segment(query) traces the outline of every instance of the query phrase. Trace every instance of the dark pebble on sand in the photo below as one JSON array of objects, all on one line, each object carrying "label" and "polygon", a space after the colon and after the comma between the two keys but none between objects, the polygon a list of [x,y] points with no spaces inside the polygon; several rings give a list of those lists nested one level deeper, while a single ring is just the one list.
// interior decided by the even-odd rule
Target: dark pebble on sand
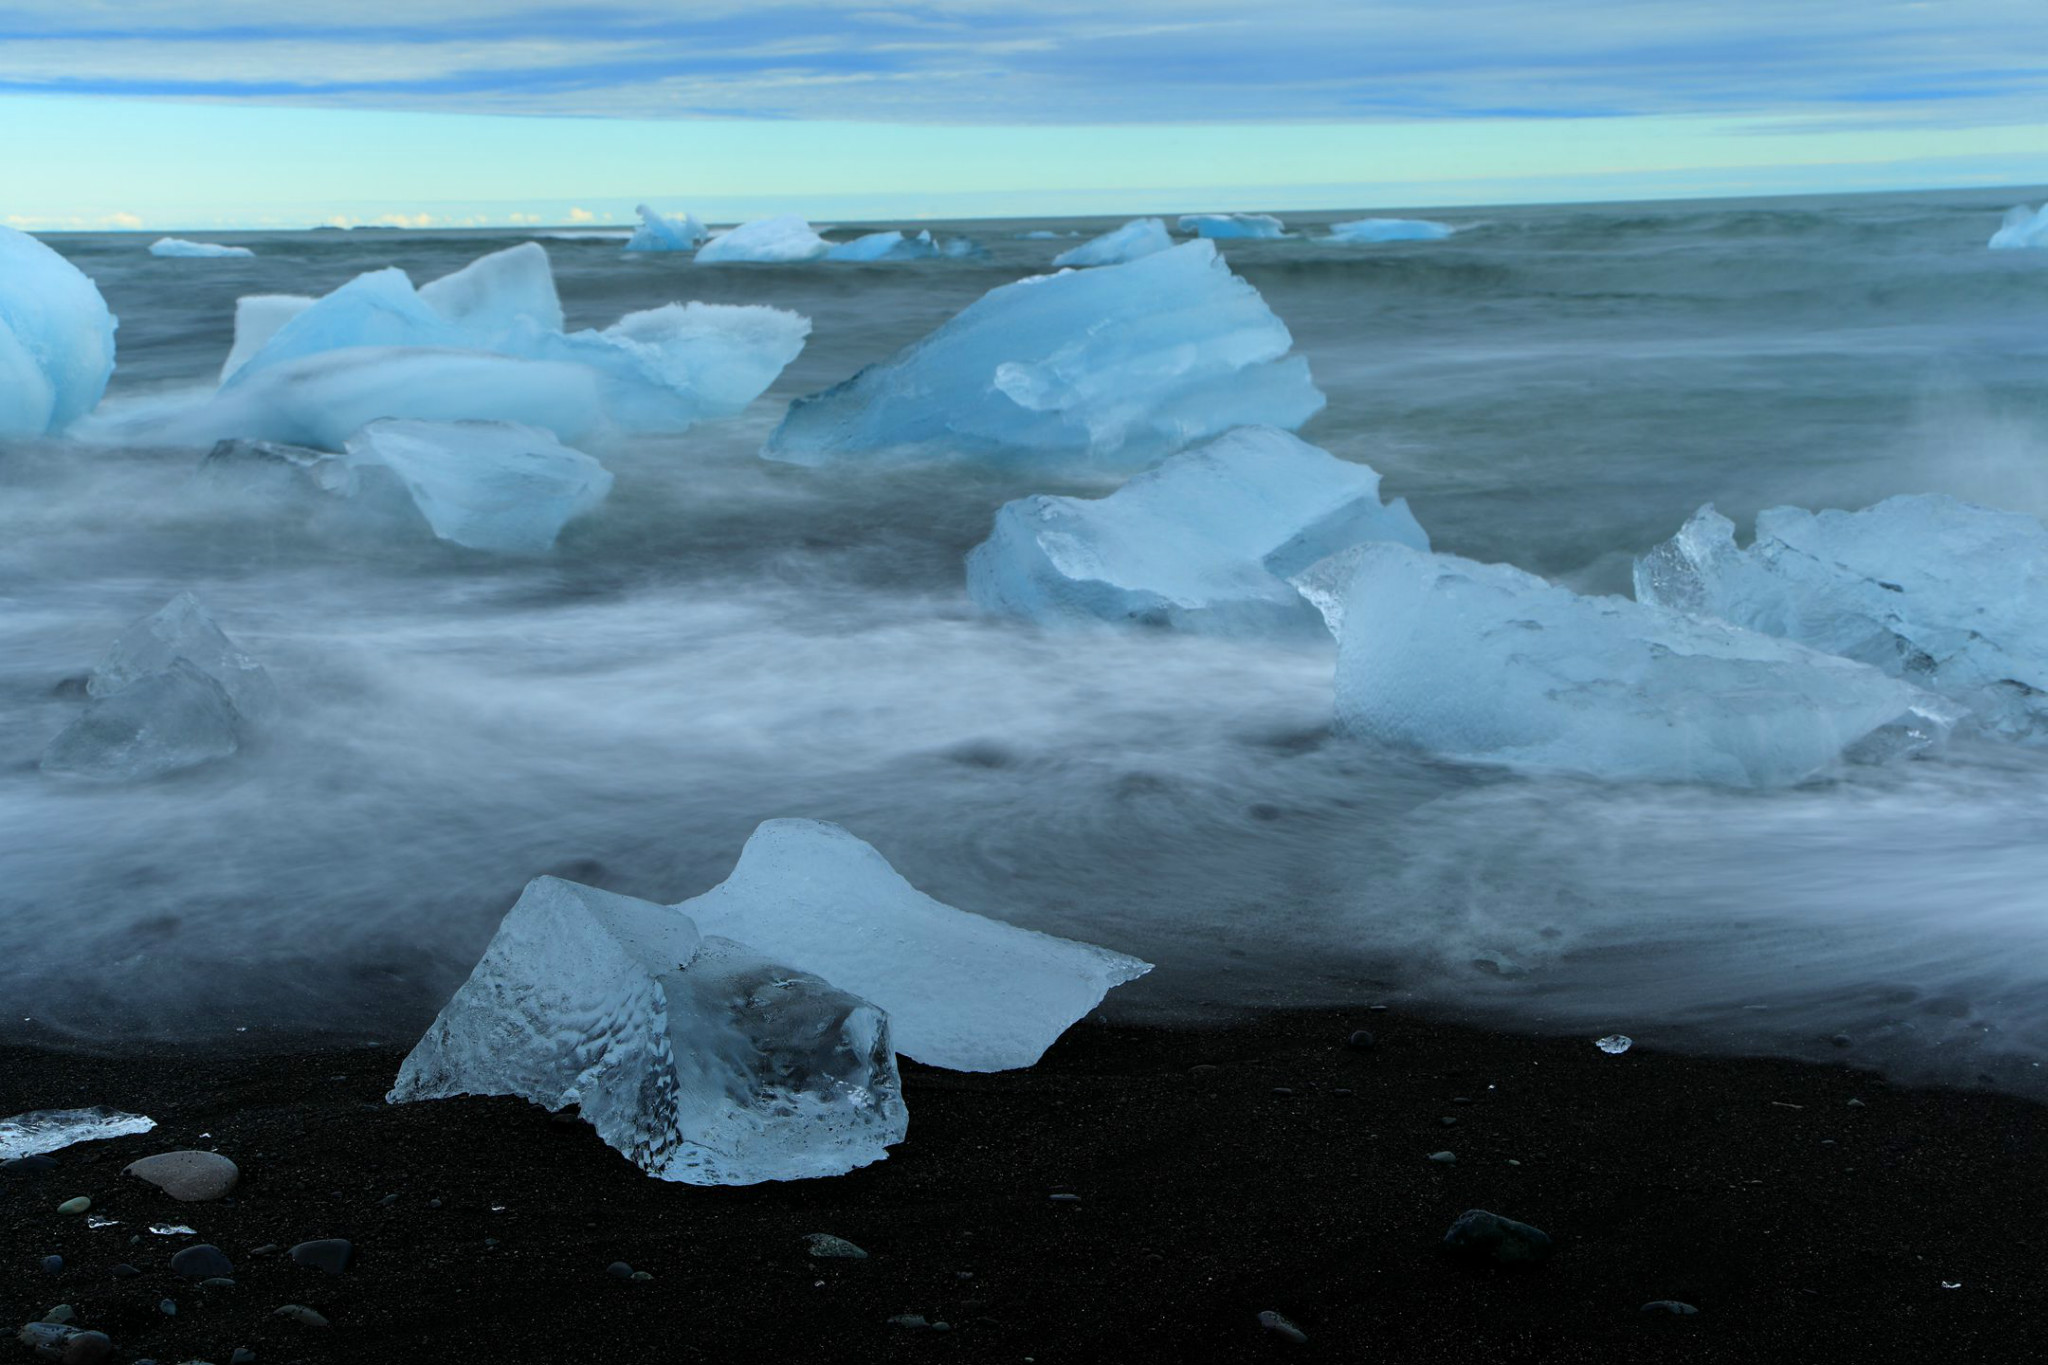
[{"label": "dark pebble on sand", "polygon": [[274,1310],[272,1316],[285,1319],[310,1328],[325,1328],[330,1324],[326,1317],[310,1307],[296,1304],[286,1304]]},{"label": "dark pebble on sand", "polygon": [[1272,1089],[1271,1093],[1277,1097],[1291,1097],[1296,1093],[1292,1088],[1283,1086],[1277,1086]]},{"label": "dark pebble on sand", "polygon": [[1482,1210],[1467,1210],[1456,1220],[1443,1239],[1445,1249],[1461,1259],[1477,1263],[1503,1266],[1535,1264],[1547,1258],[1552,1248],[1552,1238],[1538,1228]]},{"label": "dark pebble on sand", "polygon": [[345,1239],[321,1239],[298,1244],[291,1249],[290,1256],[295,1263],[336,1275],[342,1274],[352,1259],[353,1245]]},{"label": "dark pebble on sand", "polygon": [[115,1265],[110,1273],[117,1279],[128,1279],[137,1278],[142,1274],[141,1270],[131,1264],[123,1262]]},{"label": "dark pebble on sand", "polygon": [[1456,1126],[1460,1120],[1453,1116],[1444,1116],[1440,1118],[1440,1125],[1445,1127]]},{"label": "dark pebble on sand", "polygon": [[234,1268],[232,1262],[216,1247],[210,1244],[197,1244],[178,1251],[171,1259],[170,1266],[175,1273],[190,1279],[203,1279],[233,1276]]},{"label": "dark pebble on sand", "polygon": [[57,1160],[47,1155],[38,1154],[0,1161],[0,1173],[25,1175],[42,1173],[57,1169],[59,1165]]},{"label": "dark pebble on sand", "polygon": [[17,1340],[41,1360],[59,1362],[63,1365],[98,1365],[109,1358],[113,1350],[112,1342],[105,1334],[95,1331],[86,1331],[59,1324],[44,1322],[27,1324],[18,1331]]},{"label": "dark pebble on sand", "polygon": [[1269,1310],[1258,1313],[1258,1322],[1263,1328],[1287,1341],[1297,1344],[1305,1344],[1308,1339],[1306,1334],[1297,1326],[1279,1313]]},{"label": "dark pebble on sand", "polygon": [[1360,1029],[1351,1033],[1347,1039],[1347,1045],[1354,1050],[1365,1051],[1373,1049],[1376,1045],[1377,1040],[1374,1034],[1368,1030]]},{"label": "dark pebble on sand", "polygon": [[1677,1316],[1695,1316],[1699,1310],[1694,1306],[1677,1300],[1658,1300],[1642,1304],[1640,1312]]},{"label": "dark pebble on sand", "polygon": [[621,1280],[630,1280],[635,1272],[630,1264],[623,1261],[616,1261],[607,1266],[606,1273],[613,1278]]},{"label": "dark pebble on sand", "polygon": [[167,1316],[175,1317],[178,1312],[178,1306],[175,1300],[166,1298],[159,1301],[158,1307],[160,1312]]},{"label": "dark pebble on sand", "polygon": [[1073,1203],[1082,1202],[1077,1194],[1061,1192],[1049,1195],[1049,1199],[1054,1202]]},{"label": "dark pebble on sand", "polygon": [[1854,1045],[1850,1035],[1838,1033],[1830,1039],[1832,1045],[1838,1048],[1848,1048]]},{"label": "dark pebble on sand", "polygon": [[65,1265],[62,1256],[52,1254],[44,1257],[40,1262],[41,1268],[46,1274],[55,1275],[60,1273]]},{"label": "dark pebble on sand", "polygon": [[255,1351],[246,1347],[237,1347],[230,1358],[229,1365],[254,1365],[258,1358]]}]

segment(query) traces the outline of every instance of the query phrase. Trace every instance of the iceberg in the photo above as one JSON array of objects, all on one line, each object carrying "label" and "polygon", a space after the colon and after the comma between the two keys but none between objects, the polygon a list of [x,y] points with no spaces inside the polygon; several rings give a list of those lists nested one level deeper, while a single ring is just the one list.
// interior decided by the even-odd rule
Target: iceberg
[{"label": "iceberg", "polygon": [[1956,716],[1947,702],[1864,665],[1720,622],[1705,621],[1623,598],[1580,596],[1510,566],[1483,564],[1385,542],[1363,545],[1343,600],[1336,681],[1338,725],[1351,733],[1452,758],[1614,778],[1765,787],[1793,784],[1829,770],[1848,750],[1877,758],[1917,750],[1941,740]]},{"label": "iceberg", "polygon": [[925,338],[830,389],[795,401],[763,449],[766,458],[814,466],[847,459],[902,460],[978,459],[990,462],[1103,470],[1133,470],[1238,425],[1296,428],[1325,404],[1303,358],[1289,355],[1292,336],[1252,286],[1232,274],[1211,243],[1196,241],[1121,265],[1032,277],[996,288]]},{"label": "iceberg", "polygon": [[2011,740],[2048,741],[2048,529],[2033,517],[1979,507],[1938,495],[1908,495],[1856,511],[1773,508],[1758,514],[1755,540],[1748,550],[1737,549],[1734,524],[1707,505],[1676,536],[1635,562],[1636,597],[1679,612],[1708,616],[1858,661],[1967,707],[1966,729]]},{"label": "iceberg", "polygon": [[1430,542],[1403,500],[1382,504],[1375,470],[1341,460],[1287,433],[1268,428],[1243,428],[1170,459],[1099,500],[1038,495],[1009,503],[997,513],[993,535],[967,556],[969,596],[985,610],[1049,624],[1098,621],[1151,624],[1218,635],[1323,634],[1323,618],[1288,578],[1362,541],[1389,540],[1427,551]]},{"label": "iceberg", "polygon": [[1279,239],[1287,235],[1283,221],[1271,215],[1261,214],[1230,213],[1226,214],[1194,214],[1181,216],[1177,222],[1181,233],[1212,239]]},{"label": "iceberg", "polygon": [[1061,253],[1052,260],[1055,267],[1087,267],[1120,264],[1169,249],[1174,245],[1163,221],[1157,217],[1134,220]]},{"label": "iceberg", "polygon": [[633,231],[624,248],[629,251],[659,252],[692,250],[708,236],[707,228],[692,214],[686,213],[680,218],[662,215],[643,203],[635,208],[642,221]]},{"label": "iceberg", "polygon": [[168,236],[151,244],[148,249],[151,256],[178,258],[249,258],[255,255],[252,250],[244,247],[189,241]]},{"label": "iceberg", "polygon": [[541,553],[552,547],[566,522],[603,502],[614,479],[595,458],[563,445],[548,431],[511,423],[483,421],[441,423],[406,420],[378,420],[364,426],[345,443],[349,472],[386,471],[397,479],[438,538],[469,548],[506,553]]},{"label": "iceberg", "polygon": [[470,344],[493,350],[515,349],[528,333],[556,334],[565,330],[565,319],[545,247],[529,242],[485,256],[452,273],[418,288],[416,298]]},{"label": "iceberg", "polygon": [[912,887],[876,850],[837,825],[807,820],[771,820],[760,825],[744,847],[733,873],[719,886],[674,908],[706,932],[741,939],[768,955],[821,975],[887,1011],[896,1051],[924,1063],[961,1071],[994,1071],[1031,1066],[1066,1029],[1098,1005],[1109,989],[1147,973],[1151,964],[1102,948],[1038,933],[945,905]]},{"label": "iceberg", "polygon": [[1387,218],[1369,218],[1333,224],[1329,231],[1329,240],[1351,243],[1367,243],[1401,241],[1439,240],[1452,236],[1456,229],[1450,225],[1434,221]]},{"label": "iceberg", "polygon": [[219,382],[224,383],[266,345],[285,324],[318,302],[316,297],[291,295],[250,295],[237,298],[234,325],[234,338],[229,355],[222,367]]},{"label": "iceberg", "polygon": [[2038,211],[2026,205],[2016,206],[2007,211],[2000,227],[1989,240],[1989,248],[1997,249],[2048,248],[2048,204],[2044,204]]},{"label": "iceberg", "polygon": [[275,684],[257,661],[235,645],[190,591],[180,593],[162,608],[130,626],[114,642],[87,680],[89,697],[110,697],[146,677],[161,672],[182,661],[217,684],[241,714],[257,719],[273,711],[277,698]]},{"label": "iceberg", "polygon": [[658,1178],[699,1185],[729,1185],[834,1175],[880,1160],[908,1129],[887,1016],[865,1000],[726,938],[705,934],[680,910],[544,876],[530,883],[503,920],[476,967],[404,1061],[387,1099],[391,1104],[465,1095],[516,1095],[554,1111],[574,1104],[603,1141]]},{"label": "iceberg", "polygon": [[843,243],[833,244],[826,254],[826,260],[852,262],[919,260],[937,257],[941,253],[928,230],[912,236],[899,230],[890,230],[870,233]]},{"label": "iceberg", "polygon": [[0,439],[58,434],[98,403],[114,370],[116,322],[94,282],[61,255],[30,235],[0,226]]},{"label": "iceberg", "polygon": [[705,264],[738,262],[789,263],[814,260],[826,255],[831,246],[800,215],[785,215],[779,217],[748,222],[712,238],[697,251],[696,260]]}]

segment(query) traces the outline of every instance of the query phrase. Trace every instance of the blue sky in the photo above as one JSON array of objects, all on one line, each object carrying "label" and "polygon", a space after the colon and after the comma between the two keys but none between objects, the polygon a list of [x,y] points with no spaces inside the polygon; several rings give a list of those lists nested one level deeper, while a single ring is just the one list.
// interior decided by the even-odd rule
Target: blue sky
[{"label": "blue sky", "polygon": [[926,4],[510,3],[505,0],[358,0],[346,7],[235,0],[0,0],[0,220],[20,226],[232,227],[324,221],[620,221],[641,198],[726,218],[796,208],[824,218],[1141,211],[1209,207],[1311,208],[2048,182],[2048,5],[2038,0],[1774,0],[1307,0],[1263,10],[1234,0]]}]

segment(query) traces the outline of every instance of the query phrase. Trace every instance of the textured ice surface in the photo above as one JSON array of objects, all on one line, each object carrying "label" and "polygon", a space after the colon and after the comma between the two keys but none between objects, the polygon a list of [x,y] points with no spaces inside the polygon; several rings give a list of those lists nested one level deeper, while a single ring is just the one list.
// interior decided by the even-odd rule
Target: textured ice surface
[{"label": "textured ice surface", "polygon": [[1361,243],[1444,239],[1454,234],[1455,230],[1451,225],[1432,221],[1384,218],[1369,218],[1332,224],[1328,237],[1336,241]]},{"label": "textured ice surface", "polygon": [[897,261],[930,259],[941,254],[929,231],[921,231],[913,236],[896,229],[866,234],[849,241],[831,245],[825,259],[846,262]]},{"label": "textured ice surface", "polygon": [[1429,541],[1402,500],[1383,506],[1375,470],[1338,459],[1288,433],[1266,428],[1243,428],[1171,458],[1103,499],[1035,496],[1008,503],[997,513],[993,535],[968,555],[969,595],[984,609],[1048,623],[1090,620],[1153,624],[1212,634],[1317,634],[1325,628],[1316,608],[1287,579],[1307,567],[1361,541],[1387,539],[1427,550]]},{"label": "textured ice surface", "polygon": [[1994,249],[2048,248],[2048,204],[2044,204],[2038,211],[2026,205],[2015,206],[2007,212],[2000,227],[1991,238],[1988,245]]},{"label": "textured ice surface", "polygon": [[1271,215],[1259,214],[1233,213],[1229,214],[1194,214],[1181,216],[1178,221],[1179,231],[1210,239],[1275,239],[1287,236],[1283,220]]},{"label": "textured ice surface", "polygon": [[233,345],[219,377],[223,383],[252,358],[286,323],[318,302],[314,296],[282,295],[249,295],[236,300]]},{"label": "textured ice surface", "polygon": [[346,442],[346,459],[352,472],[381,467],[395,475],[438,538],[475,549],[511,553],[538,553],[552,547],[564,523],[604,501],[613,478],[593,457],[560,444],[549,431],[505,422],[440,423],[384,419],[364,426]]},{"label": "textured ice surface", "polygon": [[196,242],[169,237],[165,237],[151,244],[148,251],[151,255],[160,257],[197,258],[252,258],[255,254],[250,248],[211,243]]},{"label": "textured ice surface", "polygon": [[53,1152],[78,1143],[147,1133],[156,1126],[151,1118],[102,1106],[82,1109],[33,1111],[0,1120],[0,1161]]},{"label": "textured ice surface", "polygon": [[1288,355],[1292,336],[1252,286],[1232,274],[1209,242],[1192,242],[1122,265],[1032,277],[993,290],[924,339],[830,389],[795,402],[762,453],[768,458],[813,465],[844,459],[977,459],[992,462],[1121,470],[1142,467],[1178,449],[1243,424],[1295,428],[1325,404],[1302,357]]},{"label": "textured ice surface", "polygon": [[91,700],[80,715],[49,743],[39,764],[44,771],[100,781],[143,781],[232,756],[240,746],[241,722],[230,699],[219,683],[180,658],[163,670],[142,677],[116,692]]},{"label": "textured ice surface", "polygon": [[818,259],[826,254],[830,246],[800,215],[785,215],[746,223],[712,238],[699,249],[695,260],[704,264],[736,262],[787,263]]},{"label": "textured ice surface", "polygon": [[528,242],[481,258],[418,289],[417,298],[473,345],[515,352],[531,332],[560,333],[566,324],[545,249],[536,243]]},{"label": "textured ice surface", "polygon": [[115,368],[115,321],[95,284],[61,255],[31,236],[0,226],[0,438],[57,434],[97,404]]},{"label": "textured ice surface", "polygon": [[477,966],[405,1060],[388,1099],[394,1103],[471,1094],[518,1095],[554,1111],[573,1104],[607,1143],[659,1178],[695,1184],[741,1184],[837,1174],[882,1159],[907,1128],[887,1017],[872,1004],[728,939],[703,935],[683,911],[544,876],[532,882],[503,920]]},{"label": "textured ice surface", "polygon": [[1344,603],[1336,681],[1338,723],[1350,732],[1451,757],[1628,779],[1687,780],[1741,786],[1782,786],[1826,771],[1852,746],[1874,754],[1908,751],[1939,739],[1954,714],[1948,703],[1861,664],[1715,621],[1704,621],[1618,597],[1581,597],[1519,570],[1380,543],[1363,546]]},{"label": "textured ice surface", "polygon": [[1052,264],[1057,267],[1089,267],[1119,264],[1170,249],[1174,243],[1163,221],[1157,218],[1143,218],[1134,220],[1072,248],[1055,257]]},{"label": "textured ice surface", "polygon": [[1734,524],[1708,506],[1700,510],[1676,536],[1635,563],[1636,596],[1674,610],[1711,616],[1864,663],[1961,703],[1971,712],[1966,727],[2007,738],[2048,741],[2048,529],[2033,517],[1978,507],[1939,495],[1898,496],[1857,512],[1776,507],[1758,515],[1756,540],[1748,550],[1737,549]]},{"label": "textured ice surface", "polygon": [[1096,1006],[1111,988],[1149,972],[1151,965],[1109,950],[1026,930],[940,903],[907,883],[875,849],[836,825],[806,819],[763,822],[747,843],[732,874],[716,888],[675,908],[693,918],[705,933],[741,939],[766,954],[822,975],[887,1011],[897,1051],[927,1064],[965,1071],[993,1071],[1032,1065],[1066,1029]]},{"label": "textured ice surface", "polygon": [[628,251],[691,251],[709,235],[705,227],[693,214],[686,213],[680,217],[662,215],[645,204],[635,207],[642,223],[633,232],[625,247]]},{"label": "textured ice surface", "polygon": [[118,636],[88,679],[87,693],[94,698],[111,696],[144,677],[166,670],[180,660],[218,683],[240,714],[256,720],[276,707],[276,686],[259,663],[233,643],[191,592],[181,592],[162,608],[130,626]]}]

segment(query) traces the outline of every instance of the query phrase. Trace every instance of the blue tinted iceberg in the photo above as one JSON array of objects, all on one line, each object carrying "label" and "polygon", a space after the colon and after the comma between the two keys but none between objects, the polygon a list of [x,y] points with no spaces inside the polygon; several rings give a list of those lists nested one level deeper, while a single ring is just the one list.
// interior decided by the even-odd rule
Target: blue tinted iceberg
[{"label": "blue tinted iceberg", "polygon": [[115,368],[115,321],[95,284],[60,254],[28,234],[0,226],[0,438],[58,434],[98,403]]},{"label": "blue tinted iceberg", "polygon": [[1621,598],[1579,596],[1519,570],[1379,542],[1360,547],[1344,597],[1336,683],[1338,724],[1350,733],[1455,759],[1612,777],[1762,787],[1792,784],[1828,771],[1846,754],[1888,756],[1929,746],[1944,736],[1956,713],[1948,703],[1867,666],[1716,621],[1706,621]]},{"label": "blue tinted iceberg", "polygon": [[886,230],[867,234],[843,243],[831,244],[825,259],[847,262],[918,260],[936,257],[941,253],[929,231],[921,231],[913,236],[898,230]]},{"label": "blue tinted iceberg", "polygon": [[1294,429],[1325,405],[1303,358],[1288,355],[1293,338],[1253,287],[1231,273],[1210,242],[1192,242],[1126,264],[1029,278],[994,289],[927,337],[833,388],[794,402],[762,452],[768,458],[815,466],[842,460],[972,460],[1019,465],[1129,471],[1236,426],[1258,424]]},{"label": "blue tinted iceberg", "polygon": [[2026,205],[2015,206],[2007,212],[2000,227],[1990,239],[1988,245],[1994,249],[2048,248],[2048,203],[2037,211]]},{"label": "blue tinted iceberg", "polygon": [[686,213],[680,217],[664,216],[643,203],[635,208],[642,222],[634,230],[624,249],[631,251],[658,252],[692,250],[708,236],[707,228],[694,215]]},{"label": "blue tinted iceberg", "polygon": [[166,236],[151,244],[148,252],[155,257],[188,258],[249,258],[256,254],[249,248],[219,244],[195,242]]},{"label": "blue tinted iceberg", "polygon": [[785,215],[779,217],[748,222],[714,237],[697,251],[696,261],[703,264],[739,262],[788,263],[815,260],[826,255],[831,246],[800,215]]},{"label": "blue tinted iceberg", "polygon": [[968,593],[983,609],[1051,624],[1096,621],[1158,625],[1202,633],[1235,635],[1324,634],[1323,618],[1288,578],[1362,541],[1391,540],[1426,551],[1430,542],[1402,500],[1382,504],[1377,473],[1367,466],[1345,462],[1280,430],[1246,427],[1171,458],[1102,499],[1036,496],[1008,503],[997,513],[993,535],[968,555]]},{"label": "blue tinted iceberg", "polygon": [[1057,267],[1087,267],[1119,264],[1169,249],[1174,245],[1163,221],[1156,217],[1134,220],[1068,250],[1055,257],[1053,263]]},{"label": "blue tinted iceberg", "polygon": [[1212,239],[1279,239],[1287,235],[1283,221],[1271,215],[1261,214],[1229,213],[1225,214],[1194,214],[1181,216],[1177,223],[1181,232]]},{"label": "blue tinted iceberg", "polygon": [[386,471],[398,481],[439,539],[475,549],[505,553],[540,553],[552,547],[566,522],[603,502],[613,478],[593,457],[560,444],[550,432],[506,422],[433,422],[382,419],[365,425],[345,443],[348,469],[358,477],[371,470]]},{"label": "blue tinted iceberg", "polygon": [[222,384],[257,354],[284,325],[319,301],[316,297],[292,295],[252,295],[239,297],[236,302],[233,344],[219,376]]},{"label": "blue tinted iceberg", "polygon": [[1450,237],[1457,230],[1450,225],[1434,221],[1385,218],[1369,218],[1332,224],[1328,238],[1338,242],[1363,243],[1402,241],[1438,240]]}]

